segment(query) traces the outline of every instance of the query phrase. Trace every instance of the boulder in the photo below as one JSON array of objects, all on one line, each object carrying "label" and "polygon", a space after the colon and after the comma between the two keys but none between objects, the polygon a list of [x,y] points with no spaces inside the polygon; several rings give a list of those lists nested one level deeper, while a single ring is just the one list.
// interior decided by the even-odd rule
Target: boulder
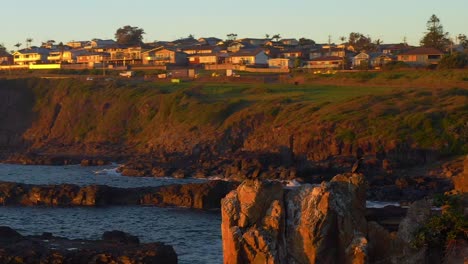
[{"label": "boulder", "polygon": [[112,241],[120,243],[129,244],[139,244],[140,242],[138,237],[136,236],[131,235],[122,231],[116,230],[112,230],[114,231],[107,231],[103,233],[102,238],[103,241]]}]

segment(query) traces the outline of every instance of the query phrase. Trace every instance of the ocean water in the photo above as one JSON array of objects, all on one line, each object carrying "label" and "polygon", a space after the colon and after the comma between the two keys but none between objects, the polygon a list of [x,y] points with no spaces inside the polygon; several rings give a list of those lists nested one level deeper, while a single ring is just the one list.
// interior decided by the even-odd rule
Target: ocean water
[{"label": "ocean water", "polygon": [[[99,239],[104,231],[121,230],[138,236],[142,242],[164,242],[174,247],[179,259],[179,263],[201,264],[206,263],[222,263],[221,219],[220,212],[209,212],[180,208],[165,208],[134,206],[113,206],[109,207],[93,207],[61,208],[39,207],[0,207],[0,225],[10,226],[24,235],[41,234],[48,231],[55,235],[75,239]],[[0,164],[0,181],[8,181],[35,184],[55,184],[68,183],[81,185],[100,184],[118,187],[132,187],[157,186],[178,183],[200,182],[204,180],[192,179],[152,178],[126,177],[115,172],[116,165],[97,167],[82,167],[78,165],[62,166],[32,166]]]},{"label": "ocean water", "polygon": [[78,165],[56,166],[46,166],[40,165],[34,166],[28,165],[0,164],[0,181],[6,181],[33,184],[76,184],[81,186],[94,184],[125,188],[168,185],[170,184],[185,183],[202,182],[207,180],[190,178],[186,179],[145,177],[129,177],[121,176],[116,170],[119,165],[115,164],[95,167],[85,167]]}]

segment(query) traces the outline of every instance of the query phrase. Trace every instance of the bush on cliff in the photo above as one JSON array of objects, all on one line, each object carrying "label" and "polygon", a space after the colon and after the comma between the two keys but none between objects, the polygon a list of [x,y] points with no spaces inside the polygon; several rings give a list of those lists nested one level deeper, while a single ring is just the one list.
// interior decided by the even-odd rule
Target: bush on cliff
[{"label": "bush on cliff", "polygon": [[458,195],[439,195],[434,200],[434,206],[441,207],[442,211],[440,215],[435,215],[430,218],[428,222],[417,231],[413,243],[414,247],[419,248],[426,246],[431,249],[442,249],[446,250],[458,240],[468,240],[468,219],[465,218],[463,212],[464,209],[463,204],[462,197]]}]

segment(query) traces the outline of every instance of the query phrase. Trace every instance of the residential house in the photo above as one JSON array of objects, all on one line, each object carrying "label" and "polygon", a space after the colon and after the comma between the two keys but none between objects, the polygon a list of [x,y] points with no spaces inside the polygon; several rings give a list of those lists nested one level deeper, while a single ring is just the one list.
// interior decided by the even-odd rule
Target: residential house
[{"label": "residential house", "polygon": [[279,57],[283,58],[294,59],[299,58],[303,59],[307,59],[308,57],[308,53],[306,50],[302,49],[289,49],[279,52]]},{"label": "residential house", "polygon": [[311,49],[309,52],[309,60],[311,60],[317,58],[322,57],[322,53],[321,48],[316,48],[318,49]]},{"label": "residential house", "polygon": [[258,47],[261,46],[265,45],[268,41],[269,43],[269,39],[260,38],[262,39],[254,38],[245,38],[238,40],[241,42],[250,44],[250,45]]},{"label": "residential house", "polygon": [[352,65],[354,69],[361,68],[371,68],[380,69],[386,64],[396,59],[393,55],[387,54],[381,52],[369,53],[362,52],[352,58]]},{"label": "residential house", "polygon": [[382,53],[387,54],[397,55],[406,51],[407,51],[412,48],[412,47],[407,44],[403,43],[398,43],[400,44],[381,44],[379,45],[379,49]]},{"label": "residential house", "polygon": [[199,38],[198,41],[200,45],[204,45],[213,46],[220,44],[221,41],[222,43],[222,39],[217,38],[213,37],[208,37],[204,38]]},{"label": "residential house", "polygon": [[66,45],[74,49],[80,49],[85,47],[89,42],[90,41],[69,41],[71,42],[67,42]]},{"label": "residential house", "polygon": [[352,65],[353,69],[360,68],[364,68],[366,69],[370,67],[370,63],[371,57],[368,53],[362,52],[360,52],[360,53],[352,58]]},{"label": "residential house", "polygon": [[321,52],[322,56],[331,56],[342,57],[342,58],[346,56],[346,50],[344,47],[344,46],[339,47],[335,46],[323,46]]},{"label": "residential house", "polygon": [[190,37],[186,38],[181,38],[173,41],[170,43],[174,46],[172,47],[178,47],[176,48],[182,49],[187,47],[191,47],[194,46],[199,45],[199,43],[197,39]]},{"label": "residential house", "polygon": [[204,54],[217,53],[221,51],[221,48],[217,46],[192,46],[194,47],[189,47],[182,49],[182,51],[190,55],[197,54]]},{"label": "residential house", "polygon": [[268,64],[269,68],[291,68],[295,65],[293,65],[293,61],[287,58],[273,58],[268,60]]},{"label": "residential house", "polygon": [[12,55],[5,50],[1,49],[0,50],[0,65],[9,65],[13,64],[13,55]]},{"label": "residential house", "polygon": [[148,65],[165,65],[169,64],[174,65],[178,65],[182,66],[187,64],[187,54],[183,52],[177,51],[175,49],[165,48],[157,48],[142,52],[141,56],[143,64]]},{"label": "residential house", "polygon": [[110,58],[110,54],[109,53],[101,52],[90,52],[86,51],[76,56],[76,62],[80,64],[86,64],[90,67],[94,67],[98,64],[104,65],[109,59]]},{"label": "residential house", "polygon": [[123,66],[131,64],[137,64],[141,62],[141,55],[142,49],[140,46],[136,46],[130,47],[120,45],[116,45],[114,46],[109,46],[106,50],[106,52],[110,54],[109,63],[109,64],[116,65],[123,65]]},{"label": "residential house", "polygon": [[108,48],[117,46],[118,45],[117,42],[111,39],[106,40],[96,39],[91,40],[93,41],[88,42],[84,48],[96,52],[105,52]]},{"label": "residential house", "polygon": [[371,58],[370,63],[371,67],[375,69],[381,69],[384,65],[388,64],[388,63],[396,60],[396,56],[390,54],[380,53],[373,53],[375,54],[371,54]]},{"label": "residential house", "polygon": [[14,64],[19,65],[39,64],[43,63],[47,63],[47,57],[49,53],[48,49],[34,47],[32,48],[26,48],[28,49],[19,50],[13,53],[13,56]]},{"label": "residential house", "polygon": [[289,46],[295,46],[299,45],[299,41],[296,39],[290,38],[292,39],[281,39],[280,42],[281,44]]},{"label": "residential house", "polygon": [[418,47],[402,53],[397,55],[398,61],[401,61],[413,66],[428,66],[438,64],[444,53],[434,48]]},{"label": "residential house", "polygon": [[262,49],[245,49],[241,50],[237,51],[239,52],[231,53],[229,59],[232,64],[245,65],[268,65],[268,60],[269,58]]},{"label": "residential house", "polygon": [[71,50],[62,50],[64,51],[56,50],[52,50],[54,51],[50,51],[48,57],[47,55],[47,60],[51,63],[55,63],[60,64],[64,62],[67,63],[73,63],[76,61],[76,57],[73,51]]},{"label": "residential house", "polygon": [[344,61],[342,57],[334,56],[324,56],[322,57],[314,58],[314,59],[307,61],[305,66],[303,67],[305,68],[318,69],[341,69],[343,66]]},{"label": "residential house", "polygon": [[206,65],[207,64],[224,64],[228,55],[227,53],[199,53],[201,54],[196,54],[188,55],[188,58],[189,64],[197,65],[200,64]]},{"label": "residential house", "polygon": [[227,51],[232,52],[237,52],[242,49],[254,49],[258,47],[256,46],[255,46],[249,43],[249,42],[238,41],[234,41],[228,45],[227,50]]}]

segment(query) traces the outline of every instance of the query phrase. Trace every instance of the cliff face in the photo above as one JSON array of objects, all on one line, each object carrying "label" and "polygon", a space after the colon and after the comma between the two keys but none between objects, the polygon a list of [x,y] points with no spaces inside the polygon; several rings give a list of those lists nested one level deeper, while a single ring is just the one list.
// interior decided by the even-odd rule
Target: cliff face
[{"label": "cliff face", "polygon": [[115,83],[82,82],[70,80],[21,79],[17,80],[0,80],[0,144],[4,150],[21,150],[47,154],[82,155],[111,155],[120,156],[151,153],[156,158],[166,158],[172,155],[187,157],[194,162],[207,162],[239,152],[262,153],[276,153],[285,167],[292,162],[317,161],[339,156],[370,154],[405,164],[416,164],[431,161],[443,154],[459,153],[467,150],[467,92],[459,89],[390,91],[381,95],[352,97],[345,101],[336,99],[336,93],[324,94],[317,98],[313,97],[313,88],[298,95],[285,88],[284,94],[279,90],[260,88],[231,88],[221,87],[222,93],[210,86],[187,85],[180,87],[166,85]]}]

